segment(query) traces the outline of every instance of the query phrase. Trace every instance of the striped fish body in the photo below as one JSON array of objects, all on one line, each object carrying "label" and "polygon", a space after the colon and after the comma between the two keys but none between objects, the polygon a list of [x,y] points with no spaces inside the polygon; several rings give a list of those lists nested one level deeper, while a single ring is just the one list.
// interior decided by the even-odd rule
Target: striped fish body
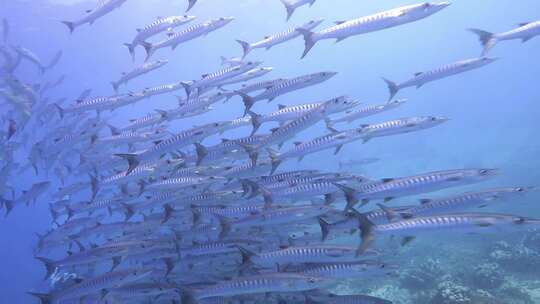
[{"label": "striped fish body", "polygon": [[168,39],[164,40],[152,45],[152,49],[154,50],[167,47],[174,49],[180,44],[196,38],[207,34],[220,28],[232,21],[232,18],[218,18],[220,19],[215,19],[202,23],[196,25],[190,26],[176,33],[170,35]]},{"label": "striped fish body", "polygon": [[363,126],[358,130],[364,134],[364,142],[374,137],[379,137],[388,136],[413,132],[434,127],[449,120],[444,117],[439,117],[427,116],[425,117],[416,117],[397,119],[378,124],[368,125]]},{"label": "striped fish body", "polygon": [[266,37],[262,40],[254,43],[249,44],[249,49],[253,49],[262,48],[269,49],[276,45],[283,43],[301,36],[301,35],[298,31],[299,28],[309,30],[311,30],[318,26],[323,21],[319,19],[320,20],[313,20],[306,23],[301,26],[297,26],[284,31]]},{"label": "striped fish body", "polygon": [[260,253],[250,258],[250,262],[259,267],[275,267],[275,265],[297,264],[304,263],[327,263],[350,262],[354,262],[360,260],[356,255],[356,247],[336,246],[306,246],[304,247],[292,247],[285,249],[274,251]]},{"label": "striped fish body", "polygon": [[338,73],[332,72],[322,72],[320,73],[311,74],[285,80],[269,88],[265,91],[257,96],[253,97],[253,102],[263,100],[267,100],[271,101],[277,97],[294,91],[321,83],[331,78]]},{"label": "striped fish body", "polygon": [[437,199],[421,199],[421,205],[404,210],[403,214],[410,216],[429,216],[444,213],[453,212],[469,208],[479,207],[480,206],[490,204],[494,201],[511,198],[513,197],[527,192],[527,188],[519,187],[514,188],[501,188],[476,192],[469,192],[445,198]]},{"label": "striped fish body", "polygon": [[141,29],[137,29],[137,34],[133,40],[131,45],[135,46],[151,37],[160,33],[164,31],[169,31],[177,27],[190,22],[196,18],[193,16],[183,15],[185,16],[171,16],[163,18],[160,18]]},{"label": "striped fish body", "polygon": [[306,275],[323,277],[337,279],[345,279],[368,275],[371,277],[378,272],[385,272],[389,269],[385,269],[387,265],[376,261],[366,261],[349,263],[327,264],[306,267],[300,271],[301,274]]},{"label": "striped fish body", "polygon": [[467,59],[442,66],[436,69],[426,72],[416,73],[413,78],[397,85],[398,89],[401,89],[409,87],[420,87],[427,83],[448,77],[466,72],[472,70],[480,68],[491,63],[497,59],[485,57],[481,57],[479,58]]},{"label": "striped fish body", "polygon": [[263,116],[262,117],[261,121],[266,122],[270,121],[274,121],[282,123],[296,119],[321,105],[321,103],[312,103],[310,104],[305,104],[283,107],[282,106],[279,110]]},{"label": "striped fish body", "polygon": [[361,119],[381,113],[387,111],[395,109],[407,101],[403,99],[401,100],[397,100],[389,102],[385,104],[379,105],[374,105],[368,106],[354,110],[346,111],[344,116],[340,118],[331,120],[331,123],[339,123],[346,122],[350,123],[356,120]]},{"label": "striped fish body", "polygon": [[386,224],[376,225],[374,231],[376,233],[411,235],[411,233],[439,230],[467,230],[465,231],[505,226],[518,226],[527,224],[540,225],[540,220],[526,218],[518,216],[501,214],[477,213],[458,213],[456,214],[438,215],[413,218]]},{"label": "striped fish body", "polygon": [[244,295],[251,294],[273,292],[284,292],[301,291],[314,290],[327,284],[327,281],[321,278],[312,277],[295,274],[269,274],[246,277],[241,277],[226,281],[219,282],[214,285],[194,291],[193,296],[197,301],[206,298]]},{"label": "striped fish body", "polygon": [[392,179],[388,179],[380,181],[362,184],[358,189],[359,198],[366,199],[386,199],[398,196],[403,196],[429,192],[451,187],[475,183],[487,180],[497,174],[497,170],[493,169],[464,169],[460,170],[437,171],[421,175]]},{"label": "striped fish body", "polygon": [[144,63],[143,65],[136,68],[129,72],[125,73],[123,73],[122,77],[117,81],[113,83],[113,88],[117,89],[119,85],[127,83],[128,81],[145,74],[158,69],[162,67],[168,63],[168,60],[157,60],[159,61]]},{"label": "striped fish body", "polygon": [[192,87],[198,88],[202,88],[208,86],[214,85],[218,85],[222,82],[236,76],[240,75],[253,69],[257,67],[261,62],[255,62],[249,61],[251,62],[243,62],[242,64],[231,67],[224,68],[213,73],[203,75],[202,79],[195,82]]},{"label": "striped fish body", "polygon": [[302,206],[298,207],[282,208],[267,210],[263,210],[262,212],[254,214],[245,218],[240,219],[230,223],[233,228],[251,227],[258,226],[269,226],[303,221],[311,219],[329,212],[332,208],[325,206]]},{"label": "striped fish body", "polygon": [[342,40],[350,36],[363,34],[381,30],[409,23],[425,18],[441,10],[450,4],[444,2],[437,4],[426,3],[424,3],[401,7],[364,17],[344,22],[339,22],[334,26],[314,34],[312,38],[315,41],[326,39],[335,39]]}]

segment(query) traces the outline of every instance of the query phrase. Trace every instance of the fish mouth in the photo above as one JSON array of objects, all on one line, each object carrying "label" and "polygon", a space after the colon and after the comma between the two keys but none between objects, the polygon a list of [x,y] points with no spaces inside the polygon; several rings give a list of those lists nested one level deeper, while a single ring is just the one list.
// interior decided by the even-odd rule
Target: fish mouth
[{"label": "fish mouth", "polygon": [[442,9],[443,8],[445,8],[451,5],[451,3],[447,1],[443,1],[445,2],[441,2],[433,4],[433,5],[438,7]]}]

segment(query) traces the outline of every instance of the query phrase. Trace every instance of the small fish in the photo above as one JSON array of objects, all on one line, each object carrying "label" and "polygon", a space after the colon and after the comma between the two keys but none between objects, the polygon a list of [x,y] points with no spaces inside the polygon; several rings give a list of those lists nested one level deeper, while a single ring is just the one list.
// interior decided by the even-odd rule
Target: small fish
[{"label": "small fish", "polygon": [[333,128],[335,124],[340,123],[351,123],[356,120],[361,119],[384,112],[394,109],[402,105],[408,101],[405,99],[391,101],[385,104],[377,105],[372,105],[351,110],[345,112],[345,116],[335,119],[329,119],[325,120],[328,128]]}]

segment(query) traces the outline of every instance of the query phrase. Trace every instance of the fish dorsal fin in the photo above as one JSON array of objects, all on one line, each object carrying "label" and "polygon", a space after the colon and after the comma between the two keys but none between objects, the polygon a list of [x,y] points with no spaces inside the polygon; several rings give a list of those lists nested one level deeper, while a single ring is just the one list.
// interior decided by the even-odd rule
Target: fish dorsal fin
[{"label": "fish dorsal fin", "polygon": [[518,24],[520,28],[521,27],[525,26],[531,23],[529,22],[523,22]]},{"label": "fish dorsal fin", "polygon": [[90,13],[94,10],[89,9],[89,10],[84,11],[87,13]]},{"label": "fish dorsal fin", "polygon": [[231,141],[230,140],[226,138],[221,138],[221,142],[224,143]]},{"label": "fish dorsal fin", "polygon": [[156,145],[159,145],[162,141],[163,140],[159,140],[152,142]]},{"label": "fish dorsal fin", "polygon": [[273,134],[275,132],[280,128],[278,127],[274,128],[270,129],[270,130]]},{"label": "fish dorsal fin", "polygon": [[335,21],[336,26],[337,25],[340,25],[346,22],[346,21],[341,20],[339,21]]},{"label": "fish dorsal fin", "polygon": [[287,108],[287,106],[282,104],[278,104],[278,109],[281,110],[285,108]]},{"label": "fish dorsal fin", "polygon": [[204,78],[208,77],[210,75],[208,74],[202,74],[201,77]]},{"label": "fish dorsal fin", "polygon": [[391,182],[395,179],[393,178],[384,178],[383,177],[382,182],[386,183]]},{"label": "fish dorsal fin", "polygon": [[83,279],[79,278],[74,278],[75,283],[79,284],[83,282]]},{"label": "fish dorsal fin", "polygon": [[269,35],[265,36],[264,35],[264,39],[268,39],[272,36],[267,36]]},{"label": "fish dorsal fin", "polygon": [[140,33],[142,30],[141,28],[137,28],[136,31]]},{"label": "fish dorsal fin", "polygon": [[366,128],[370,126],[369,124],[363,124],[359,126],[362,128]]},{"label": "fish dorsal fin", "polygon": [[418,72],[413,74],[415,75],[413,76],[419,76],[423,74],[423,72]]},{"label": "fish dorsal fin", "polygon": [[422,205],[431,203],[433,201],[430,199],[421,199],[419,200]]},{"label": "fish dorsal fin", "polygon": [[298,146],[300,145],[304,142],[298,141],[297,141],[293,143],[295,144],[293,145]]},{"label": "fish dorsal fin", "polygon": [[169,32],[165,34],[169,37],[171,37],[175,35],[175,33],[173,32]]},{"label": "fish dorsal fin", "polygon": [[71,251],[67,251],[68,256],[72,256],[73,254],[73,252]]}]

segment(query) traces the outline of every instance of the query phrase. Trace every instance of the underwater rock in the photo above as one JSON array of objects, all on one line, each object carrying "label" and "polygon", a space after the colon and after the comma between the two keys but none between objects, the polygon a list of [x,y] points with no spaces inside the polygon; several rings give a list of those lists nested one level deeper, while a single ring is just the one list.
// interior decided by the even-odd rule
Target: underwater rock
[{"label": "underwater rock", "polygon": [[413,301],[411,293],[406,289],[400,288],[392,284],[386,284],[388,285],[383,285],[374,289],[369,292],[370,295],[373,296],[389,300],[394,303],[405,304],[411,304],[419,302]]},{"label": "underwater rock", "polygon": [[415,290],[415,291],[435,288],[437,284],[438,278],[442,276],[444,273],[441,262],[439,259],[428,258],[427,260],[418,266],[401,274],[400,279],[400,285],[405,288],[411,290]]},{"label": "underwater rock", "polygon": [[484,263],[474,268],[472,279],[473,281],[472,283],[478,288],[490,290],[495,289],[501,286],[504,282],[504,278],[503,273],[498,264],[494,263]]},{"label": "underwater rock", "polygon": [[438,284],[438,292],[430,302],[432,304],[458,304],[473,303],[472,300],[471,291],[469,288],[454,282],[448,280],[442,282]]},{"label": "underwater rock", "polygon": [[522,243],[524,247],[535,253],[540,255],[540,231],[536,230],[535,230],[528,233],[527,234],[524,238]]},{"label": "underwater rock", "polygon": [[540,255],[530,250],[522,244],[511,245],[503,240],[499,242],[496,242],[490,254],[490,258],[505,270],[521,274],[531,274],[537,276],[537,268],[540,262]]}]

